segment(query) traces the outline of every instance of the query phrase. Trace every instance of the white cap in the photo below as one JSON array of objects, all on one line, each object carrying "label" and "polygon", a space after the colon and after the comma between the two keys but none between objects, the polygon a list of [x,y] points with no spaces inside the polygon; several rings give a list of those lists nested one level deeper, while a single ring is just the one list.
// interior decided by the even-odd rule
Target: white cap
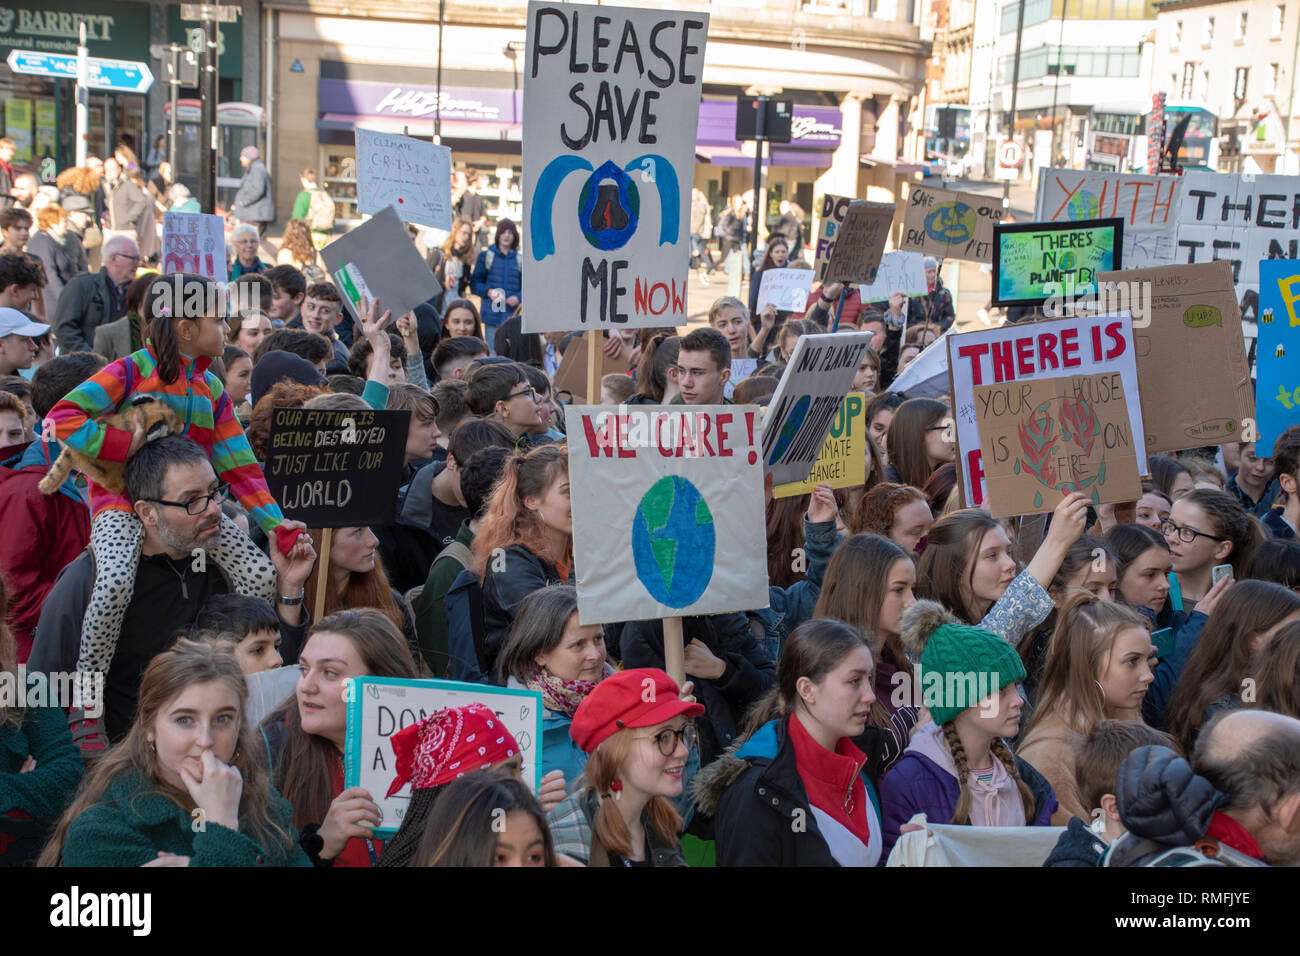
[{"label": "white cap", "polygon": [[51,326],[33,321],[21,311],[11,308],[0,308],[0,337],[17,334],[32,337],[40,336],[49,333]]}]

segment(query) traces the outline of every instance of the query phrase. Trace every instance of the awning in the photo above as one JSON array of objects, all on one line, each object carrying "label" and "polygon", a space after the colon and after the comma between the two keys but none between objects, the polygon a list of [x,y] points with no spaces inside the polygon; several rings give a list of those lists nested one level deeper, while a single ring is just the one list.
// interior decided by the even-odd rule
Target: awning
[{"label": "awning", "polygon": [[917,172],[924,172],[927,168],[926,164],[901,161],[892,161],[867,154],[861,154],[859,164],[869,168],[879,166],[892,168],[895,173],[901,175],[911,175]]},{"label": "awning", "polygon": [[[401,134],[405,131],[414,136],[432,137],[434,129],[433,117],[403,117],[362,115],[326,112],[317,120],[316,127],[320,130],[343,131],[351,132],[358,126],[383,132]],[[441,134],[443,138],[517,142],[521,140],[522,126],[518,124],[444,119],[441,124]]]},{"label": "awning", "polygon": [[[829,168],[832,164],[832,152],[828,150],[784,149],[777,147],[769,152],[765,150],[763,160],[763,166],[776,166]],[[754,163],[754,156],[745,154],[739,147],[724,145],[697,145],[695,149],[697,161],[719,166],[752,167]]]}]

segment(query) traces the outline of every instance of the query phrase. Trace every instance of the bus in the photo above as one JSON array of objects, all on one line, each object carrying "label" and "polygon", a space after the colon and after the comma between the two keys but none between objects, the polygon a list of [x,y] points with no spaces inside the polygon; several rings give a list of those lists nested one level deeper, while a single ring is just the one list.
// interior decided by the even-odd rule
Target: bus
[{"label": "bus", "polygon": [[924,117],[925,155],[928,169],[937,174],[945,174],[950,178],[964,178],[969,176],[971,109],[968,105],[938,103],[926,105]]},{"label": "bus", "polygon": [[[1147,148],[1146,124],[1151,102],[1135,100],[1097,105],[1090,112],[1085,133],[1086,155],[1085,168],[1110,171],[1147,172]],[[1179,155],[1180,167],[1187,171],[1217,171],[1219,151],[1217,115],[1203,105],[1189,101],[1168,99],[1164,108],[1167,136],[1189,113],[1191,117]]]}]

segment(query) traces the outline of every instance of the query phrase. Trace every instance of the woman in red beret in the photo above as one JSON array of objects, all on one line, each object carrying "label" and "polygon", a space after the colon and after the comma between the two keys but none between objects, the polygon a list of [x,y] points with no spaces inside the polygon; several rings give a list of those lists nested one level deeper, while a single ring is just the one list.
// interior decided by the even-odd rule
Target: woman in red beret
[{"label": "woman in red beret", "polygon": [[692,697],[680,698],[678,686],[662,669],[628,669],[601,680],[577,708],[570,729],[573,740],[589,756],[585,772],[586,785],[559,804],[549,816],[556,851],[590,866],[658,867],[686,865],[679,839],[683,820],[671,802],[682,794],[683,774],[696,739],[693,718],[705,711]]}]

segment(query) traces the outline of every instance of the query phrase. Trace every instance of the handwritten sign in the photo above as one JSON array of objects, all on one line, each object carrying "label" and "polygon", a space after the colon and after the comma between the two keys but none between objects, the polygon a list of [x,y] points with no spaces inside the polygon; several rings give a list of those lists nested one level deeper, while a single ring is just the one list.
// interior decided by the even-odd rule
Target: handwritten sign
[{"label": "handwritten sign", "polygon": [[994,305],[1036,305],[1055,295],[1074,294],[1080,287],[1095,290],[1098,271],[1118,269],[1122,264],[1118,252],[1122,242],[1123,221],[1117,218],[1045,225],[1040,223],[1018,224],[1000,224],[994,227],[993,284]]},{"label": "handwritten sign", "polygon": [[161,262],[163,274],[181,272],[200,275],[224,285],[229,280],[223,219],[215,214],[168,212],[164,213]]},{"label": "handwritten sign", "polygon": [[566,408],[571,495],[575,501],[603,501],[609,508],[573,508],[574,561],[580,620],[583,625],[740,611],[768,606],[766,540],[763,524],[763,466],[759,456],[759,407],[757,406],[624,406],[617,410],[588,406]]},{"label": "handwritten sign", "polygon": [[380,808],[380,826],[374,829],[379,838],[391,837],[400,827],[412,794],[409,782],[391,797],[385,797],[395,777],[395,757],[390,738],[397,732],[442,709],[480,703],[494,711],[519,746],[523,761],[521,777],[534,793],[540,785],[541,768],[542,696],[536,691],[430,679],[419,680],[365,676],[352,679],[347,692],[347,723],[344,758],[345,788],[359,786],[367,790]]},{"label": "handwritten sign", "polygon": [[1137,500],[1142,492],[1121,373],[1112,371],[1089,375],[1056,377],[978,386],[974,390],[981,450],[988,484],[990,514],[997,517],[1053,511],[1064,493],[1077,491],[1090,497],[1094,504]]},{"label": "handwritten sign", "polygon": [[321,255],[347,306],[355,316],[361,296],[378,297],[381,309],[388,311],[395,317],[403,315],[441,292],[440,285],[415,247],[405,226],[392,206],[388,206],[360,225],[323,248]]},{"label": "handwritten sign", "polygon": [[1177,265],[1099,274],[1101,294],[1111,312],[1129,308],[1135,316],[1133,325],[1147,454],[1238,440],[1245,420],[1254,417],[1255,405],[1230,264],[1222,261],[1198,266]]},{"label": "handwritten sign", "polygon": [[772,489],[774,497],[781,498],[810,493],[817,483],[826,482],[833,488],[861,486],[866,480],[866,424],[865,420],[866,398],[862,393],[854,392],[846,395],[809,476],[804,481],[777,485]]},{"label": "handwritten sign", "polygon": [[838,232],[842,225],[849,206],[853,199],[850,197],[827,194],[822,197],[821,214],[819,220],[819,228],[815,250],[814,275],[817,282],[823,282]]},{"label": "handwritten sign", "polygon": [[708,14],[610,6],[560,5],[531,0],[528,9],[524,83],[523,190],[525,233],[522,258],[524,288],[544,292],[545,308],[524,310],[525,332],[564,331],[611,326],[648,327],[686,325],[689,254],[689,213]]},{"label": "handwritten sign", "polygon": [[870,283],[875,279],[896,207],[892,204],[854,200],[849,205],[830,255],[826,271],[825,281],[854,282]]},{"label": "handwritten sign", "polygon": [[730,365],[731,375],[724,385],[724,398],[732,399],[736,385],[754,374],[757,369],[758,359],[742,358],[733,358]]},{"label": "handwritten sign", "polygon": [[1260,262],[1260,309],[1256,401],[1258,423],[1257,456],[1270,456],[1277,438],[1291,425],[1300,424],[1300,309],[1296,306],[1300,296],[1300,260],[1286,259]]},{"label": "handwritten sign", "polygon": [[809,296],[812,273],[807,269],[786,268],[763,270],[756,308],[759,313],[769,304],[774,304],[779,311],[797,312],[801,313],[805,310]]},{"label": "handwritten sign", "polygon": [[993,226],[1001,220],[1006,212],[998,199],[978,194],[946,190],[913,183],[908,193],[900,249],[940,257],[991,263],[993,248]]},{"label": "handwritten sign", "polygon": [[801,482],[807,479],[855,377],[871,337],[871,332],[806,334],[799,338],[768,406],[763,425],[763,459],[776,484]]},{"label": "handwritten sign", "polygon": [[861,301],[865,303],[886,300],[897,291],[909,296],[925,294],[928,290],[924,265],[924,255],[916,252],[888,252],[883,255],[874,282],[859,286]]},{"label": "handwritten sign", "polygon": [[451,194],[451,150],[443,146],[405,136],[389,134],[357,127],[356,132],[357,174],[357,202],[360,213],[374,214],[391,205],[399,211],[402,219],[442,230],[450,230],[452,221]]},{"label": "handwritten sign", "polygon": [[[1185,177],[1058,169],[1046,169],[1040,174],[1035,219],[1040,222],[1063,223],[1119,217],[1125,223],[1120,247],[1122,263],[1129,268],[1147,268],[1177,262],[1177,233]],[[1223,180],[1231,178],[1223,174],[1208,174],[1213,178]]]},{"label": "handwritten sign", "polygon": [[979,506],[987,500],[974,389],[979,386],[1057,377],[1062,375],[1081,376],[1117,370],[1128,408],[1131,438],[1140,470],[1145,471],[1145,436],[1141,417],[1137,371],[1131,319],[1126,313],[1044,321],[1025,326],[1009,326],[944,336],[953,386],[952,398],[956,425],[957,454],[967,506]]},{"label": "handwritten sign", "polygon": [[317,529],[392,523],[395,519],[397,492],[401,483],[410,414],[410,410],[339,410],[292,408],[276,408],[271,423],[265,472],[269,489],[285,515]]}]

